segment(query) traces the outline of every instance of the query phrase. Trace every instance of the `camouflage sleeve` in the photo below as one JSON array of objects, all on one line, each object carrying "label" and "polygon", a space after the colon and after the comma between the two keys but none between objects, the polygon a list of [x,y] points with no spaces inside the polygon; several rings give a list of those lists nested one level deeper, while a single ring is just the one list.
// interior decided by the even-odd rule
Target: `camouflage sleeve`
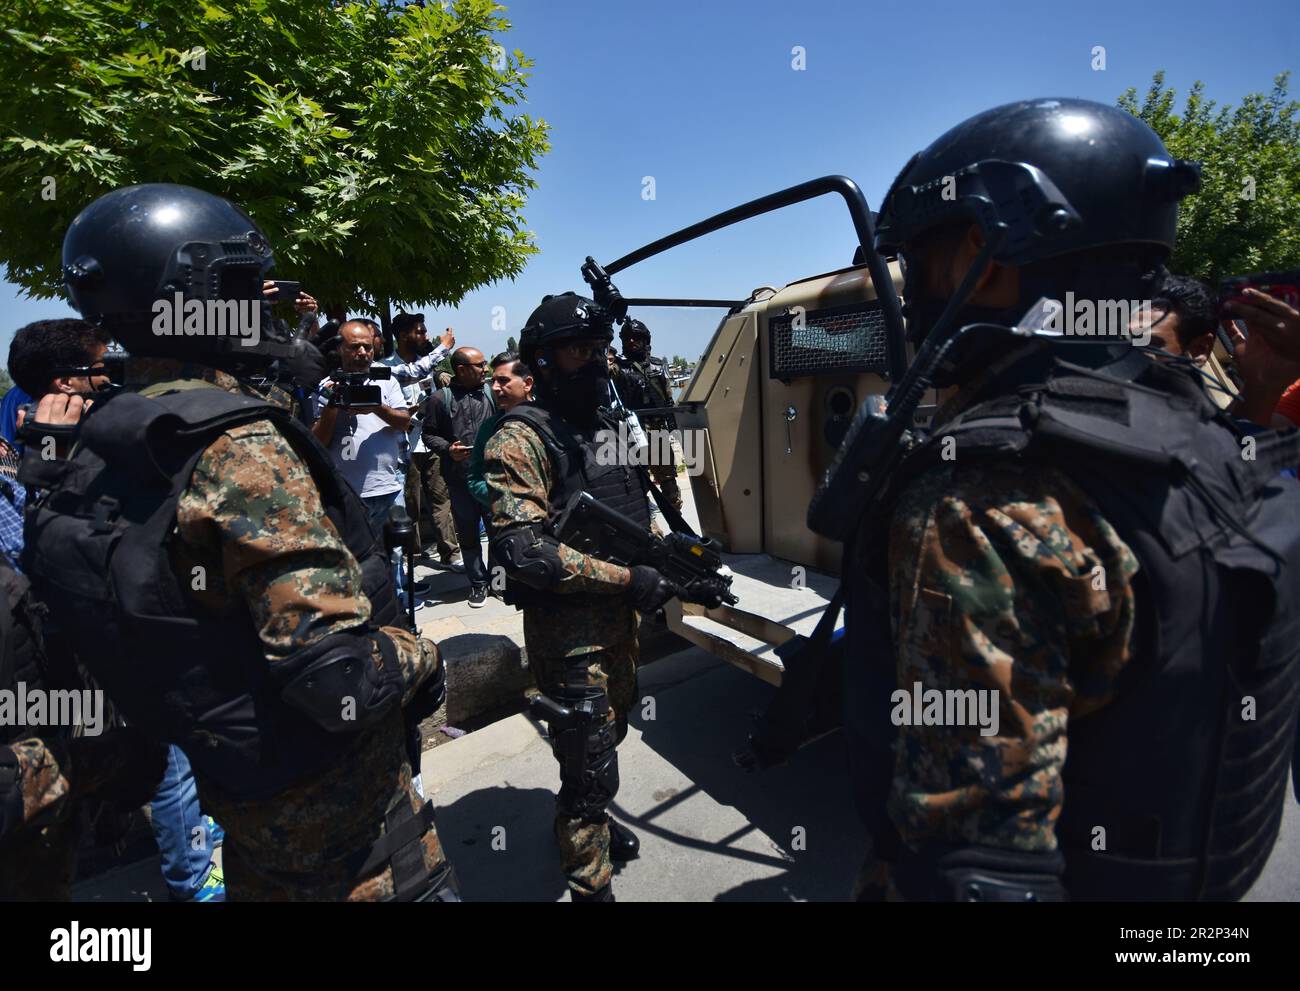
[{"label": "camouflage sleeve", "polygon": [[[322,500],[305,463],[282,434],[267,420],[229,429],[204,451],[178,506],[178,531],[201,572],[203,590],[195,592],[196,598],[213,597],[220,603],[236,597],[246,606],[269,662],[273,664],[325,636],[361,627],[370,619],[371,606],[363,591],[360,567],[324,511]],[[422,648],[405,631],[384,628],[395,644],[409,686],[420,682],[433,669]]]},{"label": "camouflage sleeve", "polygon": [[[493,527],[498,530],[522,524],[546,523],[552,472],[549,456],[541,440],[531,428],[517,421],[507,421],[488,441],[484,451],[484,480],[489,492]],[[584,554],[564,544],[559,545],[559,554],[566,576],[555,590],[560,593],[590,592],[600,594],[621,594],[626,591],[630,575],[628,569]]]},{"label": "camouflage sleeve", "polygon": [[0,750],[0,781],[7,782],[8,794],[0,794],[0,835],[26,825],[43,827],[65,819],[74,800],[93,795],[126,810],[147,803],[157,790],[166,768],[166,748],[133,728],[117,728],[101,735],[49,740],[36,736],[11,743]]},{"label": "camouflage sleeve", "polygon": [[64,813],[72,795],[66,747],[58,743],[48,743],[35,737],[6,744],[7,754],[0,754],[0,780],[4,783],[7,794],[0,795],[0,835],[9,834],[25,824],[30,824],[39,817],[42,821],[54,821]]},{"label": "camouflage sleeve", "polygon": [[1132,580],[1138,562],[1093,503],[1060,472],[1017,466],[941,468],[919,477],[902,496],[890,534],[891,605],[897,649],[897,684],[907,697],[895,696],[894,720],[901,725],[889,814],[905,840],[915,847],[928,841],[1041,851],[1056,849],[1054,827],[1063,802],[1062,776],[1069,720],[1084,718],[1112,700],[1118,675],[1130,658],[1134,619]]},{"label": "camouflage sleeve", "polygon": [[405,687],[401,705],[405,706],[410,702],[420,687],[442,664],[440,653],[436,644],[405,629],[384,627],[383,631],[396,646],[398,661],[402,669]]}]

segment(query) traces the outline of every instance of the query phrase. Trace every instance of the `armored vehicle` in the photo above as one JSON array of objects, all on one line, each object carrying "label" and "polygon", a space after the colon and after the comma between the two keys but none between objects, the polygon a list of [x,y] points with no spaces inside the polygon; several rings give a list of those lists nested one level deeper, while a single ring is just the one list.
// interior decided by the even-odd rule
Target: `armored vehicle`
[{"label": "armored vehicle", "polygon": [[[666,611],[671,630],[773,684],[780,685],[784,668],[778,649],[797,636],[811,634],[836,587],[842,545],[813,533],[805,523],[809,504],[856,411],[868,395],[885,393],[909,363],[898,292],[903,280],[898,262],[875,253],[873,216],[859,187],[845,176],[827,176],[757,199],[657,240],[603,267],[589,258],[582,271],[597,299],[621,315],[631,309],[660,306],[716,307],[725,311],[675,409],[676,428],[692,434],[692,452],[700,462],[690,481],[702,535],[718,543],[734,576],[732,589],[739,602],[711,609],[672,601]],[[613,277],[646,259],[730,225],[824,195],[839,195],[846,204],[858,242],[856,253],[846,249],[847,267],[797,280],[779,289],[765,286],[743,300],[625,298],[613,285]]]},{"label": "armored vehicle", "polygon": [[[603,267],[589,257],[582,271],[596,298],[621,316],[631,308],[666,306],[717,307],[725,311],[686,386],[675,414],[677,429],[692,432],[693,452],[700,463],[690,480],[701,533],[718,544],[734,577],[732,589],[739,602],[712,608],[672,601],[666,611],[671,630],[774,685],[782,685],[784,648],[811,635],[836,588],[843,546],[808,529],[808,507],[859,406],[872,395],[884,396],[914,357],[905,339],[899,296],[903,280],[899,259],[882,257],[874,249],[874,217],[856,183],[844,176],[825,176],[743,204],[641,247]],[[642,261],[723,228],[824,195],[839,195],[846,205],[858,243],[848,266],[797,280],[780,288],[762,287],[743,300],[639,298],[623,297],[612,278]],[[1205,370],[1215,401],[1226,407],[1237,391],[1223,334]],[[932,391],[915,412],[916,425],[925,427],[936,406]]]}]

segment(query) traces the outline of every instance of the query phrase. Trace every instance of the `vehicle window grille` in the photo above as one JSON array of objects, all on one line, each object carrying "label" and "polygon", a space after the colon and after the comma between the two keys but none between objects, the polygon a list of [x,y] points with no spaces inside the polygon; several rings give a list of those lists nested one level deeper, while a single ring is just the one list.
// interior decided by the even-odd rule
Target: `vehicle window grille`
[{"label": "vehicle window grille", "polygon": [[874,300],[851,305],[803,312],[801,320],[792,310],[769,317],[770,359],[770,378],[785,379],[835,373],[881,373],[889,368],[886,327],[880,302]]}]

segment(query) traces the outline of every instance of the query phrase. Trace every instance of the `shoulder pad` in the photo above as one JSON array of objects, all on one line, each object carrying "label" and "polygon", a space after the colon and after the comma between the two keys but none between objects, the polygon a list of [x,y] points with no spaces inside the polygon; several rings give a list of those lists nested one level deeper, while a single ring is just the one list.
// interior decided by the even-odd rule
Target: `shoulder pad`
[{"label": "shoulder pad", "polygon": [[287,412],[263,400],[234,394],[215,388],[201,388],[181,391],[154,398],[147,398],[135,392],[122,392],[95,404],[81,425],[80,438],[83,445],[106,463],[122,465],[138,477],[159,482],[170,480],[177,466],[219,434],[235,426],[262,419],[279,420],[292,419]]}]

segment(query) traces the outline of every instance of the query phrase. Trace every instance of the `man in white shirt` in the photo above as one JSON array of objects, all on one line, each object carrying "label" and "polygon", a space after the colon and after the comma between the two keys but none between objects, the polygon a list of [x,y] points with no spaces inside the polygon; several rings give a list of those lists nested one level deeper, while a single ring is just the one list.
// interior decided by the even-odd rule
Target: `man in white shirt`
[{"label": "man in white shirt", "polygon": [[[392,506],[402,503],[405,474],[402,465],[402,448],[413,417],[401,387],[395,379],[367,380],[366,385],[379,387],[380,402],[373,405],[341,405],[344,388],[326,378],[313,396],[313,409],[317,418],[312,429],[318,440],[331,451],[342,474],[358,493],[367,507],[376,530],[380,533]],[[339,331],[341,364],[344,371],[364,373],[370,369],[374,355],[374,337],[369,327],[359,319],[343,324]]]}]

